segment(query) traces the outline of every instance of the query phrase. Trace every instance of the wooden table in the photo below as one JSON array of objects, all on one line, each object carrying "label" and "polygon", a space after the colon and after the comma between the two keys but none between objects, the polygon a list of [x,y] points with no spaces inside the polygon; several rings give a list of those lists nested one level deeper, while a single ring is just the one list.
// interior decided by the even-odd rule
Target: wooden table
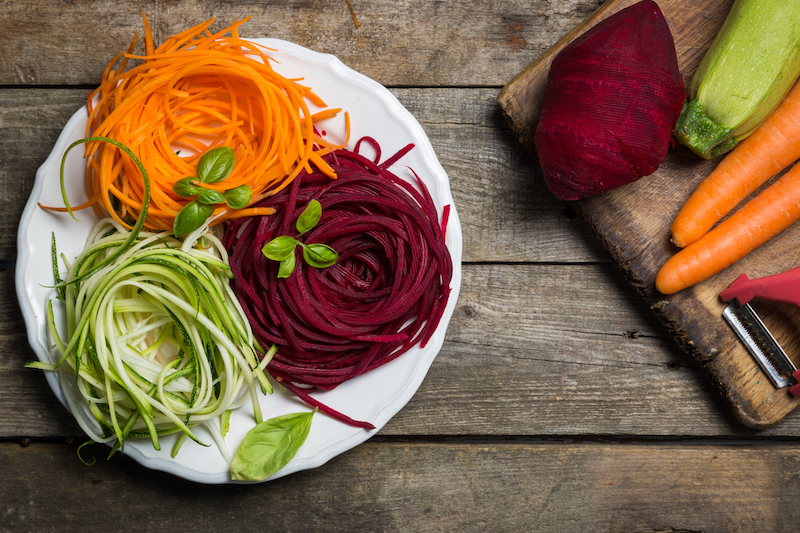
[{"label": "wooden table", "polygon": [[[500,88],[600,5],[597,0],[459,1],[351,0],[360,25],[357,29],[345,1],[269,2],[133,1],[90,0],[82,3],[23,0],[0,6],[0,207],[0,265],[0,371],[0,532],[102,529],[110,531],[269,530],[648,532],[667,531],[796,531],[800,496],[800,417],[794,415],[770,430],[748,430],[735,419],[696,364],[680,350],[579,219],[545,189],[538,166],[506,126],[495,103]],[[96,84],[108,59],[127,46],[135,30],[143,30],[139,9],[147,13],[157,40],[216,15],[221,25],[251,14],[241,33],[246,37],[277,37],[337,56],[346,64],[387,86],[420,121],[450,179],[464,234],[463,285],[443,348],[414,399],[372,439],[319,468],[258,485],[203,486],[145,469],[126,457],[105,461],[102,446],[88,448],[99,459],[93,467],[81,464],[76,451],[86,438],[50,390],[41,372],[22,368],[32,358],[14,288],[17,226],[36,173],[65,123]]]}]

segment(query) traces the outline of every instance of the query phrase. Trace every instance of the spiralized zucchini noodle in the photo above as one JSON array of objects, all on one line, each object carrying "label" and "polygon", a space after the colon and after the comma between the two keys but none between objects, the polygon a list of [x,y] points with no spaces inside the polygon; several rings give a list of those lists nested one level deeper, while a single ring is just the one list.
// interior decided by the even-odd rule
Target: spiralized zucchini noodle
[{"label": "spiralized zucchini noodle", "polygon": [[[114,443],[112,453],[130,437],[149,437],[156,449],[160,449],[159,436],[177,432],[181,433],[172,451],[174,457],[187,437],[205,446],[195,434],[195,427],[204,424],[229,462],[231,457],[224,443],[221,429],[228,415],[251,399],[257,424],[262,421],[257,393],[273,391],[263,371],[273,353],[257,354],[251,328],[228,282],[232,275],[224,245],[205,225],[181,242],[167,232],[141,232],[132,246],[108,264],[87,277],[82,277],[126,242],[129,230],[108,217],[96,224],[81,254],[69,264],[66,278],[62,281],[54,264],[58,294],[66,316],[66,335],[61,339],[56,324],[52,300],[48,302],[47,325],[61,359],[55,364],[29,363],[32,367],[57,371],[70,408],[83,430],[96,442]],[[53,258],[57,258],[54,241]]]}]

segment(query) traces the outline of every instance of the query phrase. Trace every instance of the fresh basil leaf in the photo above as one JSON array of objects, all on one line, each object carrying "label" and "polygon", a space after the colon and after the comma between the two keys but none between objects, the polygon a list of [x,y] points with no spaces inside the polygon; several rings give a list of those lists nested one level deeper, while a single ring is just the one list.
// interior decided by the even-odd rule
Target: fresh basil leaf
[{"label": "fresh basil leaf", "polygon": [[277,276],[279,278],[288,278],[294,270],[296,261],[294,251],[291,254],[280,262],[279,270]]},{"label": "fresh basil leaf", "polygon": [[242,185],[224,192],[224,200],[231,209],[241,209],[247,206],[252,197],[252,190],[246,185]]},{"label": "fresh basil leaf", "polygon": [[306,263],[315,268],[324,268],[334,265],[338,259],[338,254],[332,247],[318,243],[312,243],[314,244],[303,245],[303,256]]},{"label": "fresh basil leaf", "polygon": [[287,236],[281,236],[272,240],[262,247],[262,253],[269,259],[276,261],[282,261],[293,254],[295,248],[298,243],[293,237]]},{"label": "fresh basil leaf", "polygon": [[201,182],[209,184],[216,183],[223,180],[228,177],[234,167],[235,159],[235,154],[232,148],[225,146],[221,146],[212,149],[203,154],[198,161],[196,172],[198,178]]},{"label": "fresh basil leaf", "polygon": [[218,191],[211,189],[202,188],[198,188],[197,193],[197,200],[199,203],[211,205],[218,204],[225,202],[223,194]]},{"label": "fresh basil leaf", "polygon": [[213,206],[200,203],[196,201],[192,201],[185,205],[178,213],[174,220],[173,227],[173,232],[176,237],[181,237],[186,235],[199,228],[214,211]]},{"label": "fresh basil leaf", "polygon": [[234,455],[230,465],[231,478],[235,480],[260,481],[267,479],[286,465],[295,455],[306,439],[309,433],[313,416],[317,409],[307,413],[294,413],[281,416],[264,421],[252,428],[245,436]]},{"label": "fresh basil leaf", "polygon": [[299,217],[296,222],[297,231],[302,234],[311,229],[318,223],[321,217],[322,209],[320,202],[314,199],[312,199],[308,204],[301,215]]},{"label": "fresh basil leaf", "polygon": [[197,192],[198,188],[191,182],[196,178],[187,177],[177,181],[173,186],[173,191],[179,196],[184,198],[188,198],[194,196]]}]

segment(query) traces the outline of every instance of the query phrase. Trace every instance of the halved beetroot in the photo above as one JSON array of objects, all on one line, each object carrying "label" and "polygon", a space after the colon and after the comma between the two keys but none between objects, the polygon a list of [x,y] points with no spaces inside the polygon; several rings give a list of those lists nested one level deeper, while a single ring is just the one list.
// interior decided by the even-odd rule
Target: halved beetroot
[{"label": "halved beetroot", "polygon": [[534,140],[546,183],[555,196],[563,200],[577,200],[624,185],[654,172],[665,159],[685,96],[682,77],[679,71],[673,37],[660,9],[653,1],[645,0],[627,8],[604,20],[568,45],[556,56],[551,66],[539,121]]}]

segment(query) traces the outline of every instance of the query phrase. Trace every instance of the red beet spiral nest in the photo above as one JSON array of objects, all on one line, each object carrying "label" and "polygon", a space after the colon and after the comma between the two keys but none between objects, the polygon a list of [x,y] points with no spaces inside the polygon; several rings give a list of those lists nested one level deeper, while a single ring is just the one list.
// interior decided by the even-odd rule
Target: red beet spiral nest
[{"label": "red beet spiral nest", "polygon": [[[452,261],[443,238],[450,206],[445,206],[440,226],[434,202],[423,182],[416,175],[416,187],[386,170],[413,147],[409,145],[380,165],[380,148],[373,139],[363,138],[353,151],[341,149],[323,157],[338,175],[335,181],[317,171],[299,174],[291,186],[255,205],[276,208],[274,215],[237,219],[228,224],[224,238],[234,276],[232,286],[242,305],[259,343],[266,349],[274,343],[279,348],[267,367],[270,374],[306,402],[345,422],[360,427],[373,428],[368,422],[358,422],[321,404],[307,393],[319,388],[329,390],[350,379],[392,361],[417,344],[425,345],[438,325],[447,304],[453,270]],[[337,264],[323,269],[311,267],[303,261],[301,247],[296,247],[296,266],[289,278],[277,278],[279,263],[266,258],[260,249],[275,237],[289,235],[305,243],[324,243],[339,253]],[[298,238],[295,221],[313,198],[320,202],[323,211],[318,225]],[[374,162],[358,154],[361,141],[369,142],[377,152]]]}]

